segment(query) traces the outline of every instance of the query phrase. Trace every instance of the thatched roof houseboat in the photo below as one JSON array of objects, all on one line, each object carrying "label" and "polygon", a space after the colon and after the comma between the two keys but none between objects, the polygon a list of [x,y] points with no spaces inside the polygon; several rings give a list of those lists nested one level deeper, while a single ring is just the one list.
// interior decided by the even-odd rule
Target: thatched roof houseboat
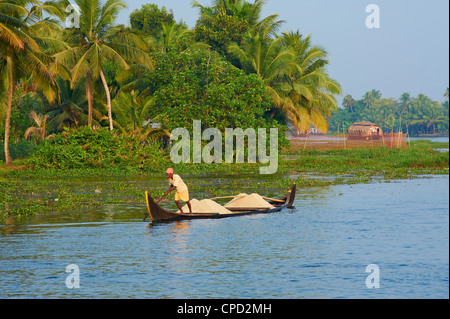
[{"label": "thatched roof houseboat", "polygon": [[381,128],[377,124],[369,122],[358,122],[351,125],[348,129],[348,140],[378,140],[382,138],[383,133]]}]

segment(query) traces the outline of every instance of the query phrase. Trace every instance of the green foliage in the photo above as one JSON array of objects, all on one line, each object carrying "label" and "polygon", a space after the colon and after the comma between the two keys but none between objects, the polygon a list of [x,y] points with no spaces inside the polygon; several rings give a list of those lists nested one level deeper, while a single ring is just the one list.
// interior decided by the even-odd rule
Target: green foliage
[{"label": "green foliage", "polygon": [[66,29],[64,38],[66,47],[57,54],[57,59],[62,63],[60,67],[70,71],[71,83],[72,87],[78,82],[84,80],[86,87],[86,95],[88,103],[88,127],[93,125],[93,103],[94,95],[92,89],[93,84],[100,79],[106,96],[107,109],[109,126],[113,131],[113,121],[111,109],[111,92],[104,74],[104,64],[111,61],[119,64],[109,70],[114,75],[114,68],[130,69],[129,62],[150,66],[152,62],[147,52],[148,46],[143,39],[132,30],[121,25],[116,26],[115,22],[120,11],[127,6],[122,0],[110,0],[104,3],[98,0],[78,0],[77,4],[80,8],[79,21],[79,27]]},{"label": "green foliage", "polygon": [[242,71],[236,68],[213,51],[197,50],[181,54],[169,53],[157,64],[154,72],[150,74],[151,85],[154,89],[155,106],[152,110],[152,117],[160,114],[166,127],[169,131],[179,127],[192,128],[192,120],[201,120],[203,128],[214,127],[224,132],[224,128],[264,128],[279,127],[280,144],[285,145],[285,127],[266,116],[266,112],[271,109],[271,99],[267,94],[263,83],[255,74],[247,75]]},{"label": "green foliage", "polygon": [[[9,145],[10,149],[10,155],[13,160],[16,159],[22,159],[27,157],[31,155],[37,147],[35,143],[30,141],[22,140],[21,141],[15,144],[11,144]],[[0,147],[0,161],[4,161],[5,159],[4,149]]]},{"label": "green foliage", "polygon": [[34,154],[30,157],[29,162],[34,168],[57,168],[61,169],[84,168],[102,168],[114,166],[135,169],[141,169],[149,167],[153,169],[161,165],[165,165],[164,152],[160,149],[158,144],[148,144],[140,142],[138,138],[119,135],[104,128],[93,130],[87,128],[71,129],[65,128],[63,132],[55,136],[55,138],[47,141],[39,145]]},{"label": "green foliage", "polygon": [[[35,124],[30,117],[30,112],[34,110],[36,113],[41,113],[44,107],[44,105],[40,97],[36,94],[32,92],[26,92],[23,87],[20,87],[15,90],[12,103],[15,107],[11,109],[11,124],[10,139],[17,142],[24,137],[25,131],[31,126]],[[4,121],[0,123],[0,136],[3,136],[5,131],[5,125]]]},{"label": "green foliage", "polygon": [[51,133],[62,131],[64,127],[76,127],[88,124],[87,107],[87,102],[85,92],[86,90],[84,81],[76,83],[72,88],[70,81],[65,80],[58,76],[57,81],[60,90],[59,93],[59,100],[54,103],[47,103],[45,108],[46,114],[49,118],[47,125],[48,132]]},{"label": "green foliage", "polygon": [[154,3],[145,4],[139,9],[134,10],[130,15],[130,22],[131,26],[134,30],[141,31],[145,34],[151,36],[157,36],[161,32],[163,23],[170,23],[175,22],[173,12],[172,10],[167,11],[167,10],[163,5],[161,9]]},{"label": "green foliage", "polygon": [[326,69],[328,63],[325,51],[319,47],[311,45],[310,36],[305,38],[298,32],[286,32],[274,39],[270,35],[279,22],[273,21],[268,23],[256,33],[249,32],[245,37],[242,45],[234,43],[228,47],[228,51],[240,61],[246,72],[257,74],[262,80],[272,99],[273,111],[280,110],[284,117],[292,123],[294,127],[304,132],[308,130],[312,124],[325,133],[328,131],[328,123],[326,117],[331,115],[331,110],[337,109],[337,102],[334,95],[341,93],[340,85],[328,76]]},{"label": "green foliage", "polygon": [[213,18],[203,23],[198,23],[195,27],[195,37],[196,41],[205,42],[222,55],[227,55],[227,47],[230,42],[236,42],[240,43],[243,39],[245,33],[250,27],[247,21],[238,18],[234,16],[228,15],[224,9],[221,9]]},{"label": "green foliage", "polygon": [[[193,7],[198,8],[200,12],[195,28],[195,37],[197,41],[205,42],[222,55],[227,57],[233,64],[238,65],[239,61],[228,54],[227,49],[229,43],[234,42],[241,44],[243,42],[245,34],[250,31],[260,28],[265,24],[267,18],[260,21],[260,16],[264,1],[260,0],[256,0],[252,3],[244,0],[213,0],[211,6],[204,6],[195,1]],[[272,18],[268,17],[269,21]]]}]

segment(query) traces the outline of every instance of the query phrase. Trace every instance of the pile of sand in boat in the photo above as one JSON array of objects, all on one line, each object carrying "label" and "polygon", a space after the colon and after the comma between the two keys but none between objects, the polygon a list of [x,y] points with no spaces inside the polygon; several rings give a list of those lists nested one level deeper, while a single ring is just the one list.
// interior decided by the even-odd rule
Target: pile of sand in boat
[{"label": "pile of sand in boat", "polygon": [[[201,200],[193,199],[190,200],[192,211],[194,213],[210,213],[229,214],[234,213],[227,208],[236,208],[248,210],[270,209],[275,207],[267,202],[263,197],[256,193],[250,194],[240,193],[242,194],[237,195],[230,201],[223,206],[210,199],[205,199]],[[187,205],[182,207],[182,211],[185,213],[189,213],[189,209]]]}]

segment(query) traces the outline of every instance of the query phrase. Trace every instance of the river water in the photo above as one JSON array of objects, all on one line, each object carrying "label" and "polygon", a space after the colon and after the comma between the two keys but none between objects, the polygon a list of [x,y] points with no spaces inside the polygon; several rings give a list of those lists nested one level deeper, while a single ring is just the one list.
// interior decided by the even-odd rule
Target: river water
[{"label": "river water", "polygon": [[[416,179],[356,185],[342,185],[298,190],[294,209],[286,209],[278,213],[214,220],[198,220],[150,224],[142,222],[145,211],[145,204],[105,206],[68,214],[38,216],[26,219],[7,221],[0,225],[0,298],[449,298],[449,176],[424,176]],[[79,271],[79,288],[68,288],[66,281],[77,273],[65,268],[73,263]],[[376,265],[377,272],[366,272],[367,265]]]}]

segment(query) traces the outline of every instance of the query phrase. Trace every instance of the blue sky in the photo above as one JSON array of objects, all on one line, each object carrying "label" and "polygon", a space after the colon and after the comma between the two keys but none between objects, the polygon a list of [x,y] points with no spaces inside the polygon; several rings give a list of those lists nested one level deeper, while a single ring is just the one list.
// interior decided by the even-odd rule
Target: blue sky
[{"label": "blue sky", "polygon": [[[330,63],[328,68],[330,75],[342,85],[343,95],[350,94],[356,99],[360,99],[366,92],[375,89],[380,90],[384,97],[399,98],[402,93],[408,92],[413,96],[423,93],[435,100],[443,101],[443,94],[449,83],[449,0],[343,0],[339,1],[325,0],[267,0],[262,13],[263,17],[276,13],[285,23],[280,31],[298,30],[305,35],[311,34],[313,44],[321,46],[328,52]],[[119,23],[129,24],[128,16],[133,10],[138,9],[145,3],[153,3],[173,10],[176,21],[183,20],[190,28],[194,27],[199,11],[192,7],[193,0],[125,0],[128,7],[119,17]],[[370,4],[376,4],[380,9],[380,28],[367,28],[365,22],[370,13],[366,13],[366,7]],[[203,5],[209,5],[212,0],[196,0]]]}]

